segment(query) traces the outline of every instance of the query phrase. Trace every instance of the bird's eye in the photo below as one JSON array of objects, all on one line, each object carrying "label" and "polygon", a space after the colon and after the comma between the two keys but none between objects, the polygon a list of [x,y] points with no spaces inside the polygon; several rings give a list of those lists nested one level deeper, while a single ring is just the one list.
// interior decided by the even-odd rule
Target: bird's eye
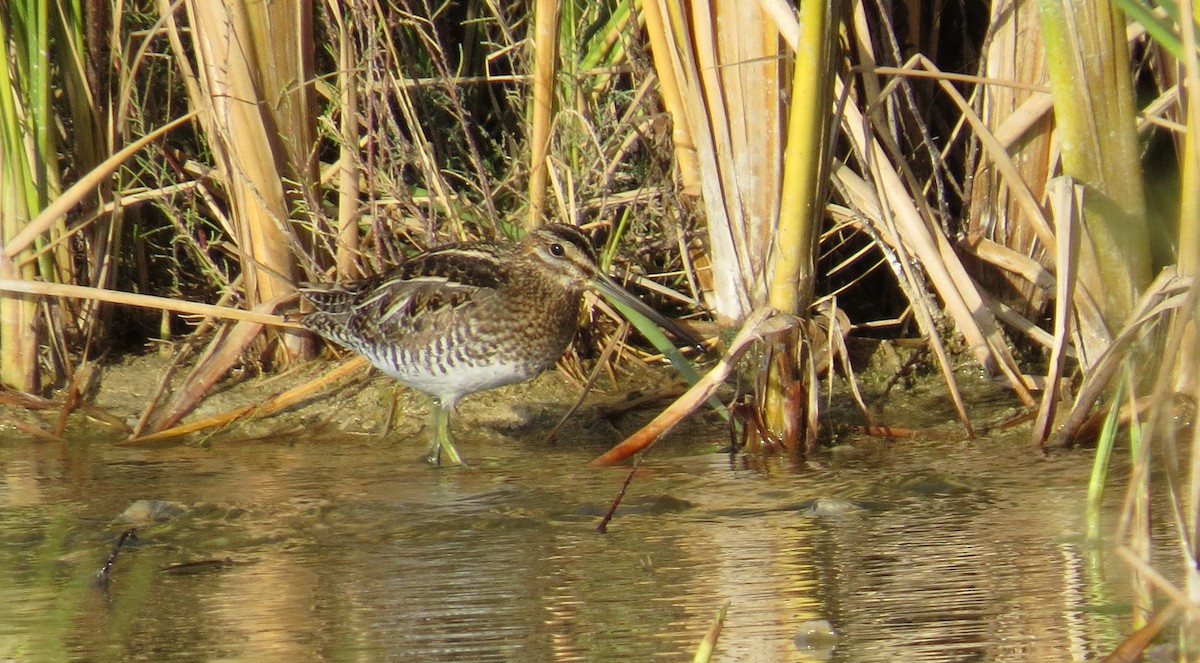
[{"label": "bird's eye", "polygon": [[554,243],[550,245],[550,250],[551,254],[557,257],[563,256],[565,252],[563,245],[559,243]]}]

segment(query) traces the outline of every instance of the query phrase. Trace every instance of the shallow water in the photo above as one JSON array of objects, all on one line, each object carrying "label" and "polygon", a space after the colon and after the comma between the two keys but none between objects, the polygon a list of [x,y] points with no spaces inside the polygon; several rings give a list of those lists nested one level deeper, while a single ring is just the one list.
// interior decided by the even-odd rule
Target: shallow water
[{"label": "shallow water", "polygon": [[[130,449],[97,442],[60,445],[9,441],[0,450],[0,660],[199,661],[689,661],[721,605],[730,602],[714,661],[1059,661],[1091,659],[1108,652],[1129,627],[1124,565],[1083,543],[1084,482],[1091,462],[1087,451],[1035,458],[1019,434],[1012,439],[975,442],[856,442],[825,453],[808,469],[738,467],[721,453],[697,453],[681,440],[666,440],[644,464],[606,535],[594,529],[625,478],[625,468],[593,469],[586,464],[599,450],[505,442],[461,445],[473,468],[436,470],[416,462],[423,442],[361,438],[228,442],[202,448]],[[186,509],[138,527],[137,539],[118,554],[105,587],[94,580],[120,533],[133,524],[114,520],[134,502],[147,499],[175,502]],[[805,622],[824,619],[838,632],[836,648],[804,642]]]}]

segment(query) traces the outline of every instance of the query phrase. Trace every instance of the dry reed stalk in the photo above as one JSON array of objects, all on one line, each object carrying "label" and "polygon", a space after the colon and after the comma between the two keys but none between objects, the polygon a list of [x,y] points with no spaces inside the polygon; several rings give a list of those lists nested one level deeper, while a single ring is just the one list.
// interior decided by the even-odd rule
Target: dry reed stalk
[{"label": "dry reed stalk", "polygon": [[675,152],[675,159],[679,171],[680,185],[684,195],[691,197],[699,196],[701,190],[697,150],[688,123],[681,120],[685,115],[685,105],[681,88],[676,73],[677,66],[672,62],[672,51],[667,36],[667,27],[663,17],[662,4],[658,2],[642,2],[642,12],[646,32],[654,60],[659,93],[662,97],[664,109],[674,120],[672,124],[672,142]]},{"label": "dry reed stalk", "polygon": [[[38,340],[36,312],[36,303],[32,298],[11,295],[0,298],[0,383],[31,393],[39,392],[40,378],[37,363]],[[0,280],[31,280],[36,276],[32,267],[19,268],[6,257],[0,257]],[[25,215],[10,208],[0,208],[0,216],[19,218]]]},{"label": "dry reed stalk", "polygon": [[335,262],[339,279],[351,279],[362,275],[358,262],[359,252],[360,169],[358,152],[361,129],[359,115],[358,50],[352,37],[350,26],[334,0],[330,0],[330,14],[336,23],[338,39],[338,58],[337,87],[340,93],[339,100],[340,132],[337,193],[338,197],[337,240],[335,251]]},{"label": "dry reed stalk", "polygon": [[[677,0],[655,0],[663,23],[661,33],[652,37],[652,43],[665,45],[654,52],[655,68],[672,70],[659,76],[677,81],[683,111],[672,118],[676,124],[685,123],[696,152],[712,263],[713,291],[704,293],[714,314],[723,325],[735,324],[766,299],[765,273],[770,241],[779,198],[782,162],[782,96],[779,33],[759,5],[725,1],[710,3],[682,3]],[[647,14],[647,30],[654,23]]]},{"label": "dry reed stalk", "polygon": [[1055,286],[1055,276],[1044,264],[995,241],[975,235],[967,237],[960,246],[972,256],[984,263],[992,265],[1021,279],[1025,284],[1046,292],[1052,291]]},{"label": "dry reed stalk", "polygon": [[[311,107],[312,55],[311,5],[236,1],[228,3],[185,1],[199,83],[188,87],[191,104],[204,111],[200,119],[225,181],[235,239],[243,255],[242,266],[248,303],[252,305],[293,294],[300,273],[293,252],[300,249],[299,238],[289,219],[297,194],[285,188],[285,181],[299,187],[312,186],[315,176],[310,157],[316,131]],[[303,353],[308,345],[301,334],[282,334],[282,350],[291,355]],[[173,19],[169,24],[174,43],[181,44]],[[185,52],[179,48],[177,58],[186,72]]]},{"label": "dry reed stalk", "polygon": [[[974,129],[973,138],[997,141],[984,146],[986,153],[976,164],[967,220],[967,233],[977,242],[989,239],[1044,269],[1053,267],[1054,247],[1043,220],[1031,214],[1030,200],[1040,200],[1055,163],[1050,129],[1052,100],[1049,91],[1040,30],[1037,26],[1037,3],[998,0],[990,4],[990,20],[980,70],[989,83],[977,86],[975,96],[982,130]],[[1028,278],[1013,278],[1013,270],[1002,267],[1000,271],[978,270],[979,282],[1026,317],[1037,317],[1044,309],[1054,285],[1043,286]],[[1031,103],[1037,103],[1037,113],[1025,113]],[[1018,127],[1016,118],[1023,118]]]},{"label": "dry reed stalk", "polygon": [[287,321],[281,316],[223,306],[218,306],[170,298],[100,289],[83,286],[10,279],[0,279],[0,292],[17,292],[43,296],[86,299],[179,313],[211,317],[295,329],[300,329],[299,325]]}]

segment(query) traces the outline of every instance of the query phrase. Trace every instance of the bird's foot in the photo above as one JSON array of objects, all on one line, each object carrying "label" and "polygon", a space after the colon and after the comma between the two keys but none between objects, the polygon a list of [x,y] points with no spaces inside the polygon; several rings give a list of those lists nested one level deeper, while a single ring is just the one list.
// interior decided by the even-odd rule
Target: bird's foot
[{"label": "bird's foot", "polygon": [[436,467],[442,466],[442,453],[445,452],[447,463],[445,464],[452,466],[469,467],[452,443],[447,443],[435,442],[424,456],[424,460],[429,464]]}]

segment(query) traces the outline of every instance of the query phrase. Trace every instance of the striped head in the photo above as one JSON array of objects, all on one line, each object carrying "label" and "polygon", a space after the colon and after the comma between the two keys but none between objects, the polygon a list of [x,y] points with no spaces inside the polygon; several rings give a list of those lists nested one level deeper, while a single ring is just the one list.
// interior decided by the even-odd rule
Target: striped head
[{"label": "striped head", "polygon": [[597,277],[599,273],[597,253],[589,238],[576,227],[562,224],[549,224],[530,230],[521,244],[521,252],[524,258],[537,266],[538,271],[554,280],[565,289],[578,288]]}]

